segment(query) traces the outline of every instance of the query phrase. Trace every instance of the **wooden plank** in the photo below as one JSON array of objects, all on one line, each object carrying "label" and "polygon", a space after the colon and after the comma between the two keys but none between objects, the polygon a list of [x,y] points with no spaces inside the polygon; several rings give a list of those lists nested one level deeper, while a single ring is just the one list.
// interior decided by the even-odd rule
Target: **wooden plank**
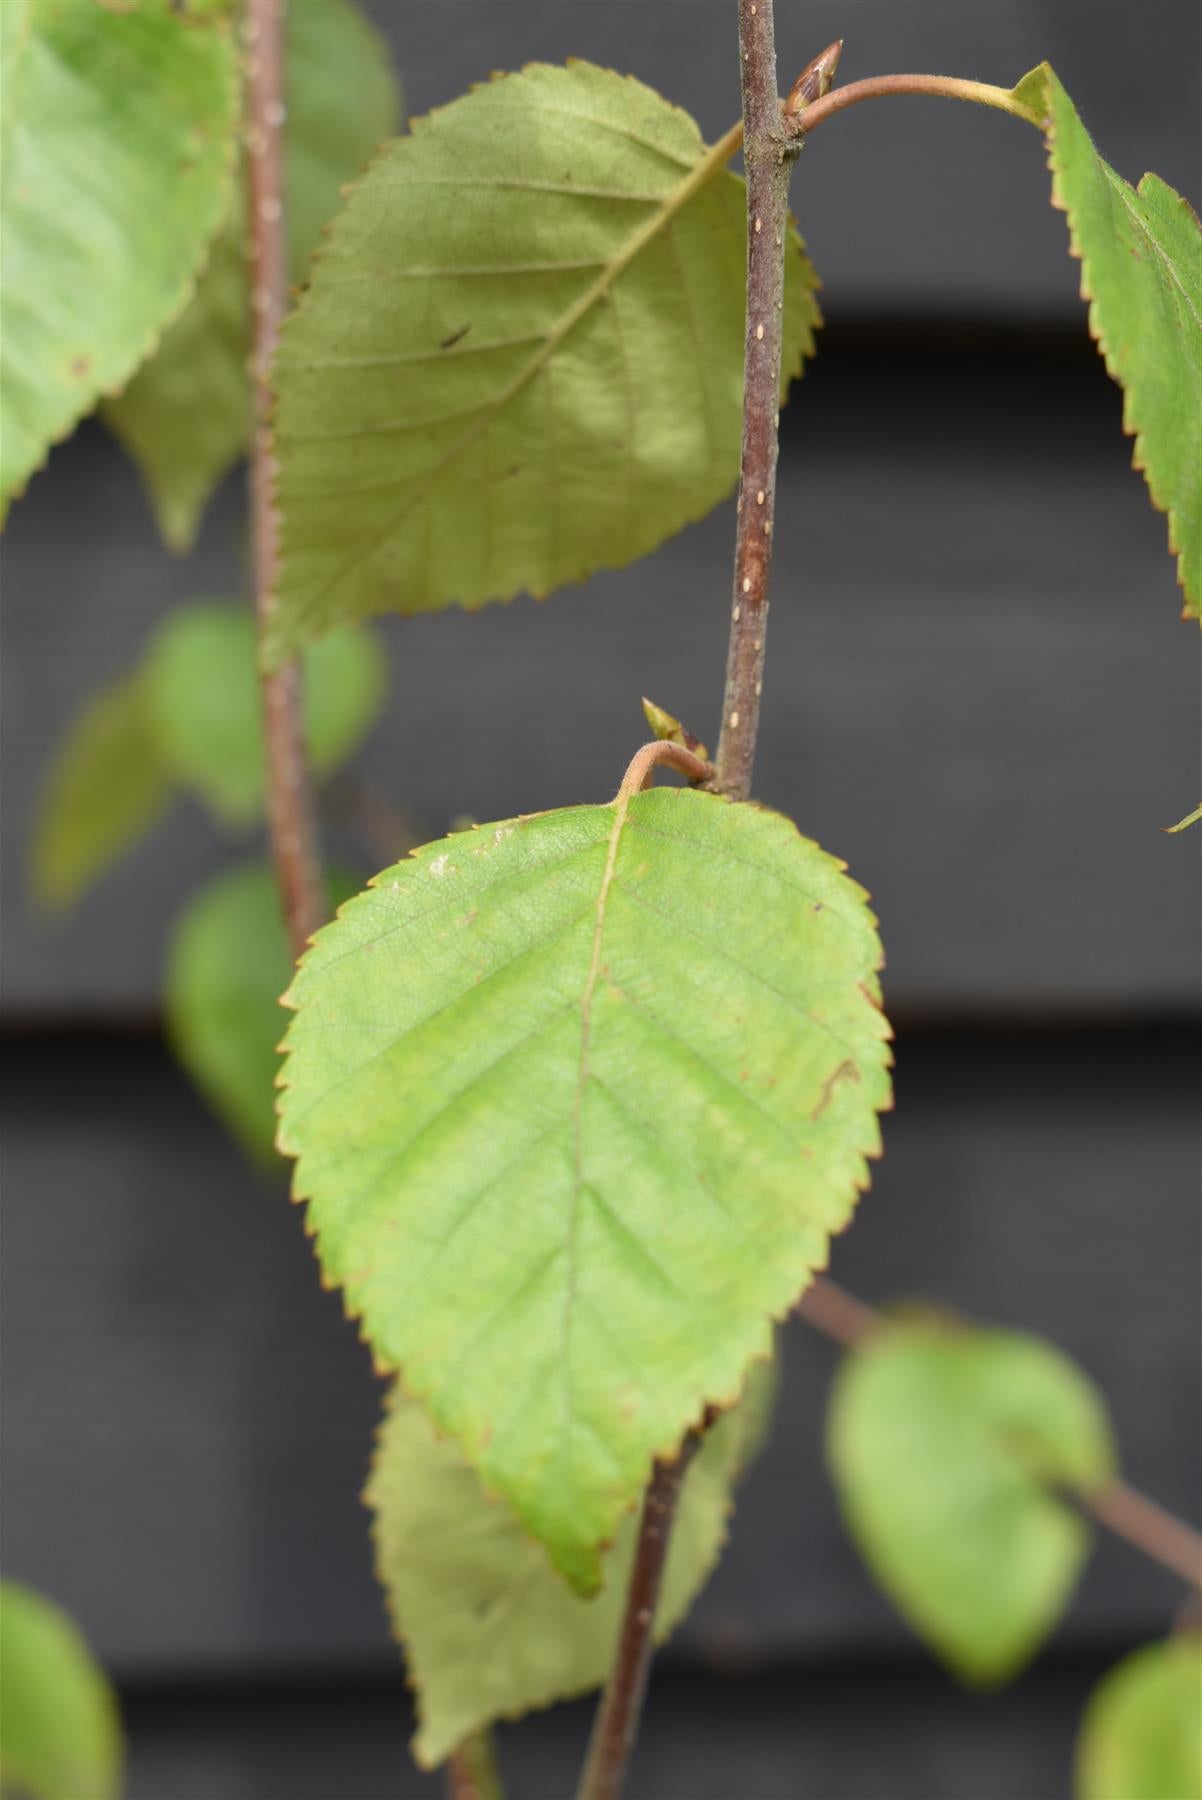
[{"label": "wooden plank", "polygon": [[[893,1010],[927,1015],[1180,1013],[1198,957],[1199,861],[1191,842],[1159,831],[1193,801],[1198,722],[1197,637],[1181,625],[1162,519],[1149,508],[1119,428],[1119,398],[1086,343],[920,331],[895,336],[834,331],[787,415],[759,792],[848,861],[877,898],[888,953],[887,994]],[[92,428],[60,452],[14,512],[6,543],[4,909],[6,1005],[21,1014],[152,1012],[170,918],[204,873],[231,854],[190,804],[93,894],[77,918],[55,925],[35,917],[23,893],[23,859],[42,769],[82,697],[130,664],[157,617],[184,597],[239,591],[242,484],[230,483],[192,559],[173,563],[155,545],[134,478],[110,443]],[[731,518],[725,507],[643,563],[552,599],[386,623],[395,676],[391,709],[363,758],[369,778],[436,836],[463,812],[486,820],[611,793],[643,730],[638,696],[647,691],[713,743],[726,624]]]},{"label": "wooden plank", "polygon": [[[78,1615],[103,1656],[126,1678],[312,1669],[391,1657],[358,1499],[377,1413],[378,1388],[335,1296],[321,1293],[297,1211],[243,1166],[153,1040],[44,1036],[8,1036],[2,1048],[6,1193],[4,1493],[6,1570],[51,1591]],[[1199,1472],[1197,1442],[1180,1424],[1197,1416],[1197,1041],[1180,1031],[1137,1035],[904,1038],[899,1049],[897,1112],[887,1122],[886,1157],[852,1232],[835,1246],[833,1274],[876,1302],[923,1295],[977,1317],[1046,1332],[1077,1357],[1110,1396],[1128,1478],[1181,1512],[1193,1506]],[[699,1653],[784,1656],[898,1650],[909,1641],[847,1545],[821,1465],[822,1420],[832,1353],[797,1320],[785,1334],[785,1381],[773,1443],[747,1484],[723,1567],[682,1640]],[[1090,1570],[1065,1641],[1161,1630],[1178,1602],[1174,1583],[1116,1544]]]}]

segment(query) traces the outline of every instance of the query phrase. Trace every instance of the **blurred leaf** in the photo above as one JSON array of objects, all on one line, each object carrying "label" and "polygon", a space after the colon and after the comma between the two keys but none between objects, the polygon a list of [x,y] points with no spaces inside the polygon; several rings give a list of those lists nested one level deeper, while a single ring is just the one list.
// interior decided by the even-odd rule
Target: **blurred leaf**
[{"label": "blurred leaf", "polygon": [[[454,1445],[439,1437],[420,1405],[403,1397],[398,1384],[381,1429],[366,1496],[373,1513],[377,1569],[408,1664],[420,1715],[414,1753],[422,1767],[435,1768],[470,1733],[495,1721],[512,1718],[601,1684],[608,1672],[622,1615],[637,1529],[637,1514],[628,1513],[603,1561],[603,1589],[590,1601],[572,1592],[504,1504],[489,1497]],[[686,1477],[671,1541],[655,1629],[656,1642],[663,1642],[683,1617],[716,1562],[725,1538],[733,1484],[759,1447],[771,1409],[772,1365],[754,1365],[745,1398],[711,1428]]]},{"label": "blurred leaf", "polygon": [[[244,452],[249,438],[249,394],[247,374],[249,304],[242,180],[235,184],[227,217],[192,302],[123,394],[105,403],[105,419],[142,470],[165,542],[178,551],[189,549],[213,487]],[[377,145],[395,130],[399,101],[385,44],[360,12],[344,0],[291,0],[287,16],[286,200],[292,280],[300,283],[324,225],[338,209],[343,183],[357,175]]]},{"label": "blurred leaf", "polygon": [[228,200],[234,156],[235,88],[231,31],[226,21],[182,19],[165,0],[131,0],[119,7],[88,0],[4,0],[2,25],[3,175],[0,221],[4,248],[4,276],[0,307],[0,402],[4,411],[0,490],[5,500],[22,490],[52,444],[65,436],[102,393],[123,383],[151,351],[157,336],[184,306],[208,241],[218,227]]},{"label": "blurred leaf", "polygon": [[[264,810],[264,767],[260,693],[256,670],[255,625],[248,607],[234,602],[193,602],[173,612],[154,635],[146,657],[147,702],[161,757],[178,781],[199,794],[220,822],[234,827],[252,824]],[[310,758],[315,773],[326,774],[350,758],[378,715],[387,678],[379,646],[370,634],[343,632],[312,648],[305,657],[305,702]]]},{"label": "blurred leaf", "polygon": [[1095,1689],[1086,1711],[1077,1753],[1077,1793],[1080,1800],[1202,1800],[1202,1636],[1194,1632],[1145,1647],[1124,1659]]},{"label": "blurred leaf", "polygon": [[6,1580],[0,1583],[0,1773],[6,1789],[44,1800],[115,1800],[120,1785],[122,1753],[120,1723],[115,1696],[74,1622],[57,1606],[22,1584]]},{"label": "blurred leaf", "polygon": [[[713,507],[736,482],[740,455],[745,255],[744,185],[724,167],[738,147],[732,135],[708,150],[690,117],[635,80],[577,61],[564,68],[538,64],[489,82],[420,120],[378,159],[335,220],[295,313],[285,327],[275,368],[284,555],[276,651],[381,611],[414,612],[547,592],[606,567],[625,566]],[[793,377],[813,344],[815,276],[794,234],[788,256],[784,369]]]},{"label": "blurred leaf", "polygon": [[171,779],[160,758],[147,711],[145,687],[140,674],[121,679],[93,696],[74,719],[51,764],[35,825],[31,862],[31,884],[35,897],[47,907],[67,908],[159,819],[172,792]]},{"label": "blurred leaf", "polygon": [[[582,1593],[598,1587],[603,1548],[644,1486],[654,1457],[671,1453],[707,1403],[728,1404],[847,1219],[880,1143],[876,1112],[889,1102],[887,1026],[879,1007],[880,942],[862,890],[783,816],[692,789],[662,789],[500,823],[433,843],[386,871],[315,939],[293,982],[279,1143],[299,1159],[296,1179],[327,1279],[340,1284],[379,1362],[404,1371],[406,1384]],[[756,929],[732,939],[730,920],[753,917]]]},{"label": "blurred leaf", "polygon": [[[223,874],[206,884],[191,900],[175,922],[170,943],[164,995],[168,1027],[177,1057],[225,1124],[252,1157],[263,1163],[274,1160],[275,1116],[275,1079],[279,1066],[278,1049],[286,1021],[279,1002],[293,970],[272,867],[259,861]],[[329,880],[336,904],[349,897],[359,886],[354,879],[334,871]]]},{"label": "blurred leaf", "polygon": [[1089,325],[1109,372],[1124,390],[1124,426],[1135,437],[1134,464],[1143,472],[1154,504],[1168,514],[1170,547],[1175,553],[1188,616],[1198,617],[1202,601],[1202,452],[1196,400],[1202,388],[1202,234],[1193,207],[1155,174],[1146,174],[1134,189],[1098,155],[1068,95],[1050,65],[1042,64],[1019,83],[1014,94],[1045,121],[1054,204],[1067,214],[1071,253],[1082,261],[1081,293],[1090,302]]},{"label": "blurred leaf", "polygon": [[928,1320],[887,1329],[846,1360],[835,1386],[828,1432],[828,1453],[848,1526],[871,1570],[911,1625],[960,1676],[975,1682],[997,1682],[1013,1676],[1057,1622],[1088,1551],[1091,1535],[1078,1513],[1051,1490],[1055,1484],[1083,1489],[1105,1482],[1113,1468],[1113,1449],[1103,1405],[1093,1386],[1067,1358],[1036,1338],[1000,1331],[976,1331]]}]

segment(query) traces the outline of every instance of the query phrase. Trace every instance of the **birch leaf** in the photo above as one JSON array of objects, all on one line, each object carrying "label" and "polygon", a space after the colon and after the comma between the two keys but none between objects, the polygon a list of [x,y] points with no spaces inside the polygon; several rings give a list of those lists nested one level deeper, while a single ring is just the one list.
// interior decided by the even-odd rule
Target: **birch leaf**
[{"label": "birch leaf", "polygon": [[[171,613],[148,647],[145,669],[147,702],[160,758],[178,782],[200,796],[220,822],[236,827],[252,823],[263,813],[265,789],[260,690],[256,674],[255,626],[248,606],[232,602],[193,602]],[[377,642],[368,634],[342,632],[311,648],[306,656],[304,699],[310,761],[316,774],[326,774],[352,756],[380,710],[385,686],[384,664]]]},{"label": "birch leaf", "polygon": [[32,1800],[117,1800],[123,1754],[116,1698],[73,1620],[44,1596],[18,1582],[0,1582],[0,1774],[5,1792],[30,1796]]},{"label": "birch leaf", "polygon": [[[331,228],[295,314],[285,327],[274,371],[284,560],[276,651],[342,623],[391,609],[407,613],[550,592],[604,567],[625,566],[713,507],[735,483],[739,463],[744,312],[744,187],[725,167],[738,146],[736,133],[707,149],[692,118],[633,79],[581,62],[496,78],[420,121],[375,162]],[[790,235],[785,323],[785,374],[795,376],[813,343],[815,278],[796,235]]]},{"label": "birch leaf", "polygon": [[91,697],[73,721],[51,764],[35,825],[31,864],[31,887],[38,902],[51,909],[67,909],[159,820],[171,795],[173,780],[159,753],[147,708],[145,684],[139,674],[122,678]]},{"label": "birch leaf", "polygon": [[0,301],[0,400],[3,412],[0,494],[5,501],[22,490],[53,444],[66,435],[102,394],[124,384],[187,300],[199,265],[228,203],[234,154],[235,110],[234,58],[228,21],[183,17],[164,0],[132,0],[118,7],[89,0],[4,0],[0,36],[3,91],[0,204],[5,273]]},{"label": "birch leaf", "polygon": [[1053,1491],[1055,1485],[1086,1488],[1106,1480],[1114,1463],[1109,1429],[1100,1398],[1078,1369],[1049,1345],[1014,1332],[963,1330],[937,1321],[887,1329],[845,1362],[834,1393],[828,1431],[828,1452],[848,1526],[870,1568],[912,1626],[957,1673],[974,1682],[1006,1680],[1026,1661],[1061,1614],[1088,1550],[1091,1533],[1077,1510]]},{"label": "birch leaf", "polygon": [[[176,551],[188,550],[215,485],[245,451],[249,437],[249,398],[247,374],[249,301],[242,180],[235,182],[227,217],[191,303],[123,393],[105,404],[105,419],[141,469],[165,542]],[[286,212],[292,281],[301,282],[324,225],[338,209],[343,184],[358,174],[376,146],[395,129],[399,101],[386,46],[360,12],[344,0],[291,0],[287,16],[285,163]]]},{"label": "birch leaf", "polygon": [[299,1158],[296,1179],[327,1279],[341,1285],[381,1365],[403,1370],[406,1385],[582,1593],[599,1587],[602,1551],[645,1484],[654,1457],[672,1453],[707,1404],[731,1405],[757,1357],[850,1216],[880,1142],[876,1113],[889,1102],[887,1026],[879,1008],[880,946],[863,891],[783,816],[692,790],[662,789],[479,828],[432,844],[384,873],[316,938],[291,985],[280,1147]]},{"label": "birch leaf", "polygon": [[[623,1610],[637,1527],[637,1514],[627,1515],[604,1559],[602,1591],[589,1601],[572,1592],[506,1506],[490,1499],[455,1446],[437,1434],[423,1409],[396,1390],[382,1426],[366,1496],[372,1511],[377,1568],[416,1692],[420,1724],[413,1749],[421,1766],[436,1767],[470,1732],[600,1686],[607,1675]],[[771,1365],[756,1364],[745,1397],[711,1429],[690,1467],[680,1496],[655,1626],[655,1640],[662,1644],[682,1618],[719,1557],[735,1484],[755,1452],[766,1428],[772,1389]]]},{"label": "birch leaf", "polygon": [[1098,1686],[1088,1704],[1077,1752],[1077,1793],[1080,1800],[1202,1800],[1202,1637],[1195,1628],[1167,1642],[1145,1646],[1123,1660]]},{"label": "birch leaf", "polygon": [[1146,174],[1134,189],[1098,155],[1071,101],[1053,70],[1044,63],[1019,83],[1014,95],[1044,123],[1053,181],[1052,202],[1067,214],[1071,253],[1082,261],[1081,294],[1089,304],[1089,327],[1110,374],[1124,391],[1124,426],[1135,439],[1134,464],[1143,472],[1153,503],[1168,515],[1170,549],[1176,554],[1187,616],[1198,617],[1202,601],[1202,435],[1197,398],[1202,389],[1202,231],[1192,206],[1155,174]]}]

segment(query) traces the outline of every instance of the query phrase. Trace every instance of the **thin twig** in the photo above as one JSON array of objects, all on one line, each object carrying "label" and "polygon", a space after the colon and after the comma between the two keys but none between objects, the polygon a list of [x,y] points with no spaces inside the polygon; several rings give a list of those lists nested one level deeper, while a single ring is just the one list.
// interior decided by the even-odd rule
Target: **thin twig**
[{"label": "thin twig", "polygon": [[446,1764],[448,1800],[504,1800],[491,1732],[485,1727],[468,1736],[454,1751]]},{"label": "thin twig", "polygon": [[784,128],[777,84],[772,0],[739,0],[748,229],[743,433],[730,638],[716,781],[716,789],[739,801],[749,797],[762,688],[774,509],[782,348],[782,323],[789,175],[800,144]]},{"label": "thin twig", "polygon": [[[693,779],[712,775],[713,787],[736,800],[747,799],[750,789],[762,679],[777,451],[788,180],[800,143],[785,133],[776,76],[773,0],[738,0],[747,203],[747,304],[745,329],[743,438],[731,634],[721,735],[713,772],[686,752],[691,768],[670,753],[679,747],[662,742],[644,749],[628,771],[620,795],[639,790],[658,761],[672,761]],[[600,1704],[579,1793],[581,1800],[618,1800],[637,1728],[650,1662],[655,1605],[683,1474],[699,1438],[692,1433],[676,1462],[656,1462],[644,1500],[631,1581],[611,1675]]]},{"label": "thin twig", "polygon": [[1157,1503],[1116,1478],[1099,1490],[1080,1493],[1076,1496],[1083,1507],[1101,1524],[1196,1589],[1202,1590],[1202,1536]]},{"label": "thin twig", "polygon": [[657,1463],[645,1493],[630,1584],[613,1667],[597,1713],[577,1800],[618,1800],[637,1731],[653,1649],[653,1627],[675,1512],[688,1468],[701,1440],[697,1433],[689,1433],[675,1461]]},{"label": "thin twig", "polygon": [[[255,426],[250,471],[252,545],[256,619],[261,644],[273,612],[278,568],[278,528],[273,495],[274,466],[271,447],[269,371],[288,297],[283,166],[285,0],[244,0],[247,175],[252,334],[252,382]],[[260,666],[270,833],[282,908],[294,954],[298,956],[326,915],[313,805],[305,756],[300,665],[295,661],[274,672]]]},{"label": "thin twig", "polygon": [[[1202,1589],[1202,1535],[1152,1500],[1115,1477],[1099,1489],[1072,1489],[1069,1496],[1098,1522],[1193,1587]],[[890,1324],[879,1310],[851,1295],[829,1279],[817,1277],[798,1303],[797,1311],[812,1326],[847,1349],[855,1349]]]}]

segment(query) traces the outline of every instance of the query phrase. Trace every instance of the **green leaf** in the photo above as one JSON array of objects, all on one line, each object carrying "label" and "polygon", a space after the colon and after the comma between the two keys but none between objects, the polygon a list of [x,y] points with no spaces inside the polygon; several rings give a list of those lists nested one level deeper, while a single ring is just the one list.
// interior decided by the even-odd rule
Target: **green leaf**
[{"label": "green leaf", "polygon": [[483,827],[430,845],[384,873],[314,940],[287,998],[299,1011],[289,1030],[279,1143],[299,1160],[296,1178],[327,1278],[340,1284],[380,1363],[404,1370],[406,1384],[583,1593],[599,1585],[602,1547],[645,1484],[654,1457],[671,1453],[707,1404],[730,1405],[754,1361],[849,1217],[880,1141],[875,1113],[889,1102],[887,1026],[879,1007],[880,944],[862,890],[783,816],[698,791],[662,789]]},{"label": "green leaf", "polygon": [[888,1328],[847,1359],[836,1383],[828,1429],[828,1454],[849,1529],[876,1578],[917,1632],[962,1677],[981,1684],[1002,1681],[1018,1671],[1053,1627],[1075,1584],[1091,1539],[1079,1513],[1053,1492],[1051,1484],[1087,1489],[1108,1479],[1114,1457],[1104,1408],[1094,1388],[1068,1359],[1038,1339],[1004,1331],[971,1331],[933,1320]]},{"label": "green leaf", "polygon": [[[264,766],[259,685],[256,672],[255,627],[248,606],[216,601],[192,603],[175,611],[158,630],[148,649],[145,668],[148,706],[161,757],[178,781],[200,795],[219,821],[232,826],[249,825],[261,816],[264,806]],[[305,657],[305,704],[310,759],[316,774],[328,773],[352,756],[379,712],[386,678],[380,647],[368,634],[343,632],[312,648]]]},{"label": "green leaf", "polygon": [[0,1583],[0,1773],[5,1785],[41,1800],[115,1800],[120,1784],[122,1753],[120,1724],[115,1696],[74,1622],[54,1604],[22,1584],[6,1580]]},{"label": "green leaf", "polygon": [[1168,514],[1170,549],[1176,554],[1187,616],[1198,617],[1202,602],[1202,444],[1194,398],[1202,387],[1202,236],[1197,215],[1186,200],[1154,174],[1146,174],[1133,189],[1097,153],[1069,97],[1051,67],[1043,63],[1020,82],[1013,95],[1044,121],[1053,181],[1052,200],[1068,217],[1071,253],[1082,261],[1081,294],[1089,303],[1089,325],[1110,374],[1124,390],[1124,428],[1135,437],[1134,463],[1144,474],[1153,503]]},{"label": "green leaf", "polygon": [[18,494],[48,453],[103,393],[124,384],[187,300],[197,268],[227,206],[234,155],[235,87],[231,33],[227,21],[185,19],[164,0],[131,0],[119,7],[88,0],[4,0],[2,48],[3,107],[1,224],[5,275],[0,303],[0,397],[4,417],[0,496]]},{"label": "green leaf", "polygon": [[[708,150],[691,118],[633,79],[578,61],[496,78],[422,120],[385,152],[351,194],[313,265],[311,284],[284,330],[275,369],[284,559],[277,652],[338,624],[391,609],[407,613],[536,594],[634,560],[716,504],[735,483],[739,460],[744,319],[744,188],[725,166],[738,147],[735,133]],[[785,324],[786,376],[798,374],[817,322],[813,272],[795,235],[790,238]]]},{"label": "green leaf", "polygon": [[[268,864],[255,861],[219,875],[198,891],[174,923],[168,953],[164,999],[169,1034],[175,1054],[220,1119],[254,1160],[267,1165],[275,1160],[275,1086],[285,1022],[280,1000],[294,967],[283,923],[274,872]],[[358,884],[349,876],[334,870],[328,880],[336,903],[351,897]]]},{"label": "green leaf", "polygon": [[[420,1715],[414,1749],[419,1765],[435,1768],[469,1734],[498,1720],[510,1719],[602,1684],[609,1668],[623,1610],[637,1527],[637,1514],[627,1514],[603,1563],[603,1587],[590,1601],[572,1593],[506,1506],[490,1498],[453,1444],[439,1437],[422,1409],[397,1389],[381,1429],[366,1496],[373,1513],[377,1574],[386,1591],[397,1636],[404,1646]],[[716,1562],[725,1538],[733,1484],[758,1448],[771,1402],[771,1365],[755,1365],[745,1400],[715,1424],[696,1456],[681,1493],[655,1626],[655,1641],[664,1642],[687,1611]]]},{"label": "green leaf", "polygon": [[[176,551],[189,549],[205,506],[218,481],[245,451],[249,438],[249,394],[246,369],[249,307],[242,180],[235,184],[227,217],[191,303],[123,394],[105,404],[105,419],[142,470],[165,542]],[[385,45],[358,10],[343,0],[290,0],[287,19],[286,201],[292,279],[301,282],[323,227],[338,208],[343,183],[358,174],[376,146],[395,129],[399,100]]]},{"label": "green leaf", "polygon": [[137,675],[120,679],[92,697],[73,721],[51,764],[35,825],[31,861],[31,886],[37,901],[57,910],[74,904],[88,887],[158,821],[172,792],[171,779],[160,757],[148,714],[144,681]]},{"label": "green leaf", "polygon": [[1202,1800],[1202,1636],[1193,1631],[1164,1643],[1145,1646],[1126,1658],[1104,1678],[1090,1699],[1077,1752],[1077,1793],[1080,1800]]}]

